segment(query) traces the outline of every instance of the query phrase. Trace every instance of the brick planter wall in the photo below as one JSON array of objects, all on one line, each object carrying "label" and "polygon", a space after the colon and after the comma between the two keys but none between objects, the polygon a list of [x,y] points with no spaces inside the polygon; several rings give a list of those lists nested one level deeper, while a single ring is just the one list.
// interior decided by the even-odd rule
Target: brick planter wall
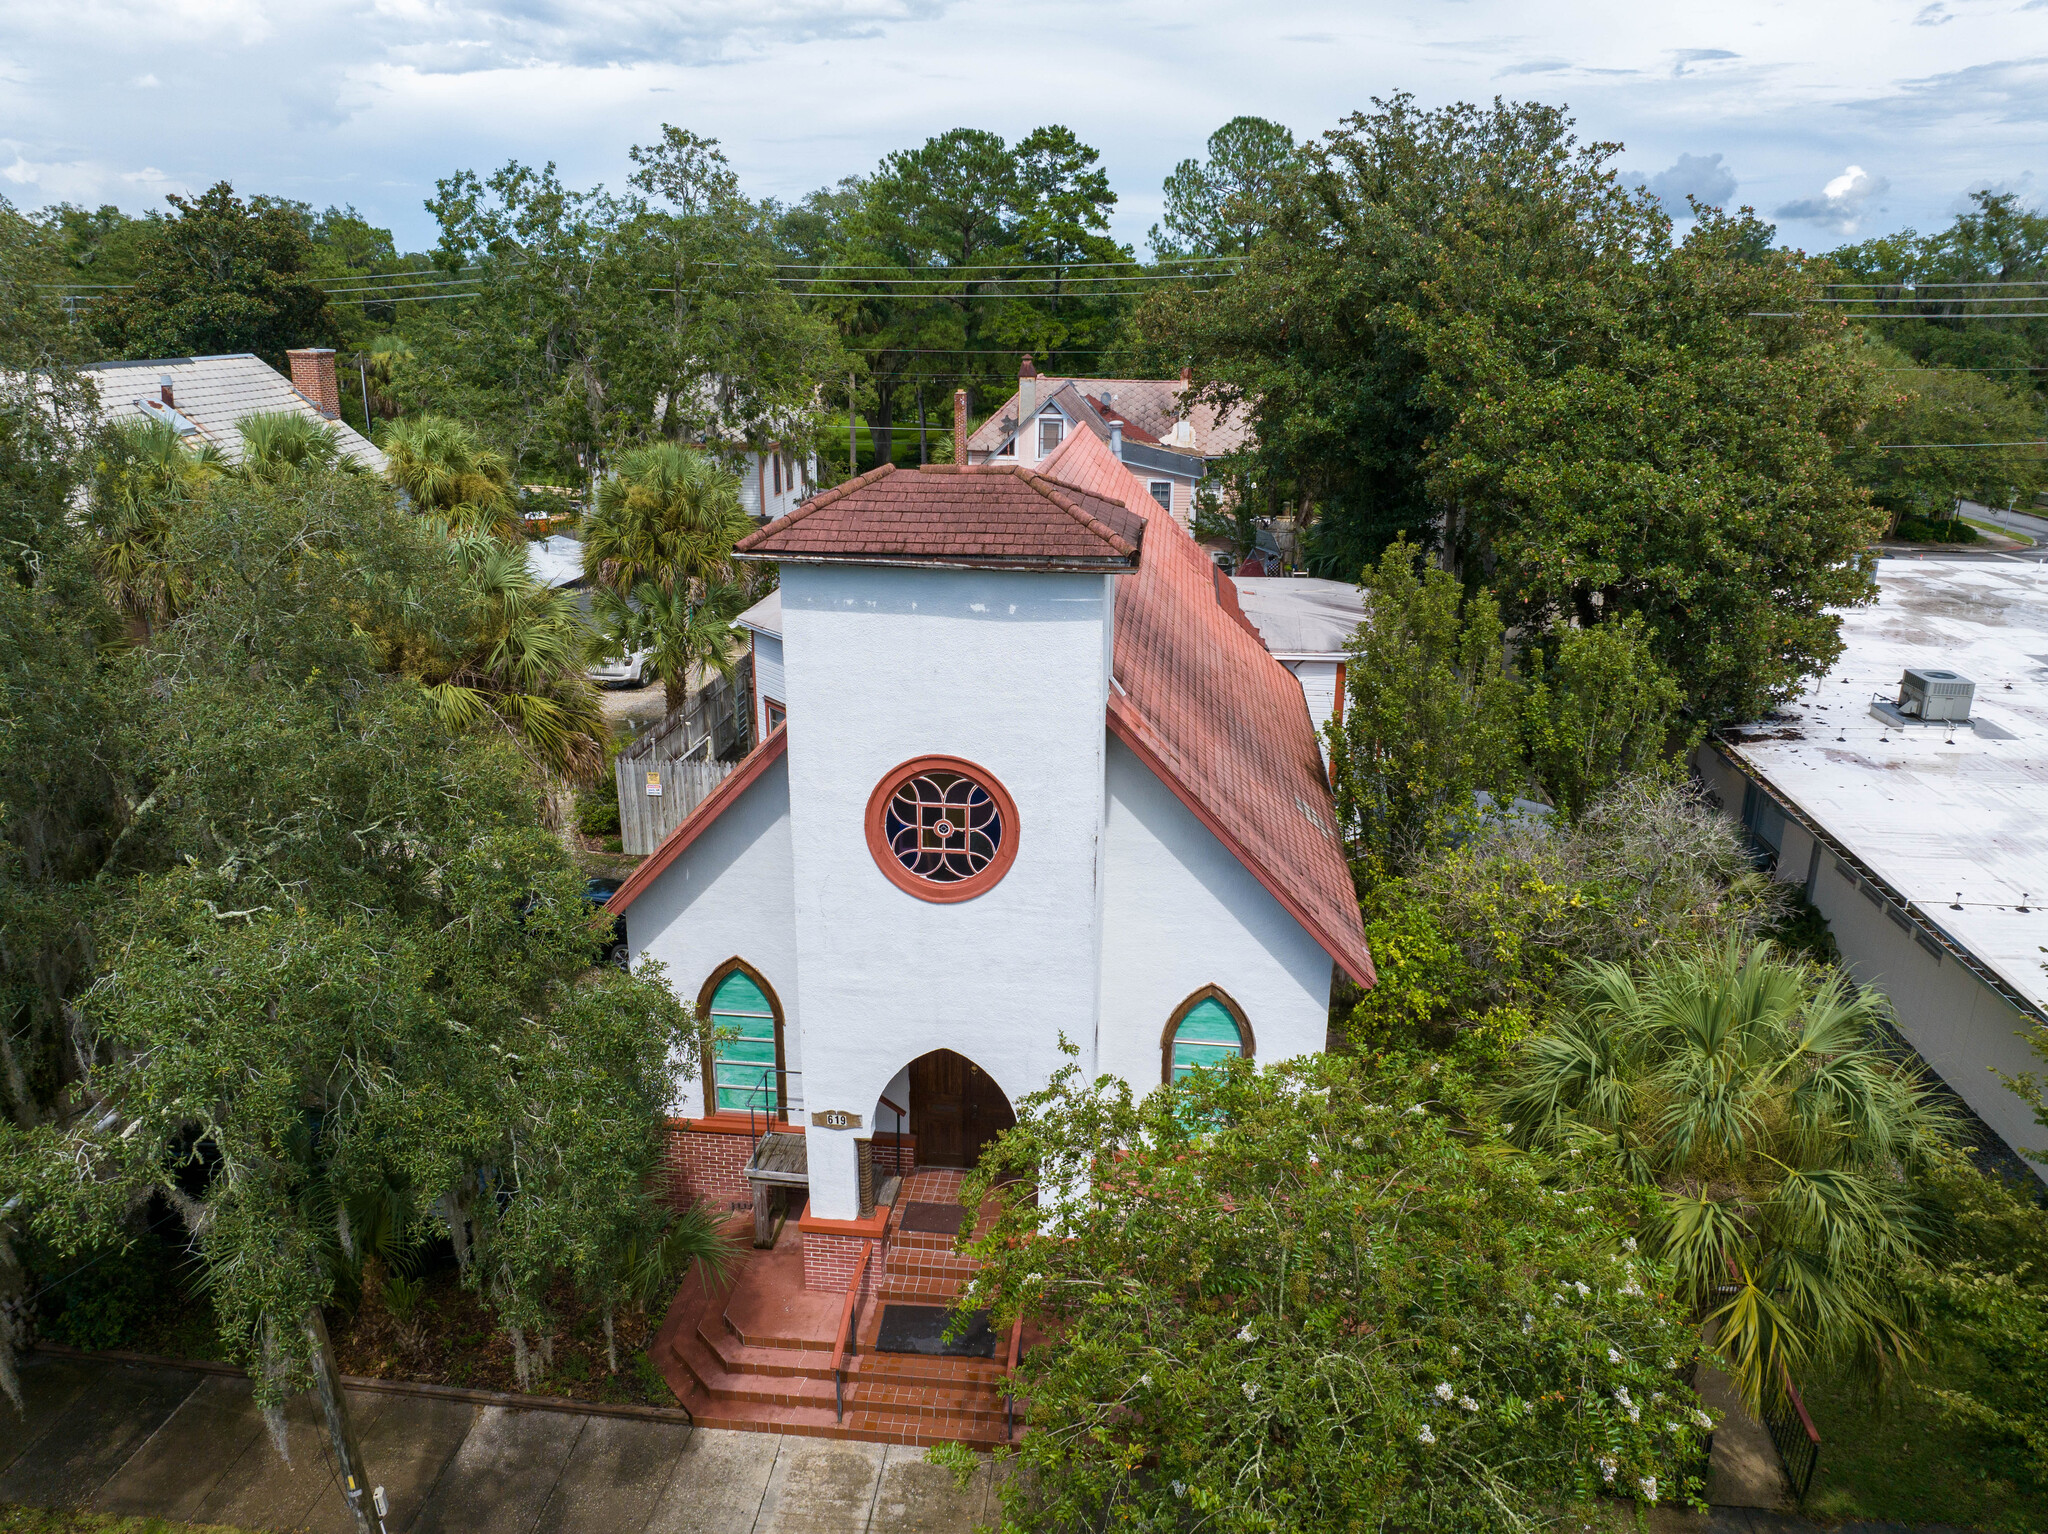
[{"label": "brick planter wall", "polygon": [[906,1132],[901,1139],[901,1165],[898,1164],[897,1137],[893,1131],[877,1130],[872,1137],[873,1167],[878,1178],[889,1175],[898,1175],[906,1178],[916,1170],[916,1137]]},{"label": "brick planter wall", "polygon": [[885,1257],[886,1241],[879,1239],[838,1235],[808,1230],[802,1237],[806,1288],[843,1294],[851,1282],[864,1248],[875,1247],[862,1287],[862,1303],[870,1296],[880,1279]]},{"label": "brick planter wall", "polygon": [[699,1131],[688,1128],[688,1121],[671,1120],[663,1153],[666,1196],[679,1206],[693,1199],[704,1201],[719,1210],[740,1203],[751,1203],[751,1188],[743,1172],[756,1142],[749,1135]]}]

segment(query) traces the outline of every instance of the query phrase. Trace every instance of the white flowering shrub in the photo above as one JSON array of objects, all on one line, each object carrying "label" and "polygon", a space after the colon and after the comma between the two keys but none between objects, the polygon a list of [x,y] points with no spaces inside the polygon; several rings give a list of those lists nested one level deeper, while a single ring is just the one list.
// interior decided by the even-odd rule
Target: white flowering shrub
[{"label": "white flowering shrub", "polygon": [[986,1154],[964,1197],[997,1199],[1002,1214],[970,1250],[983,1264],[962,1305],[989,1310],[1003,1328],[1022,1311],[1052,1340],[1026,1352],[1018,1385],[1031,1428],[1017,1450],[1030,1473],[1008,1479],[1005,1517],[1019,1528],[1329,1530],[1386,1527],[1521,1531],[1599,1495],[1699,1502],[1705,1417],[1687,1383],[1699,1346],[1664,1272],[1622,1244],[1643,1211],[1627,1186],[1589,1181],[1586,1162],[1513,1151],[1488,1132],[1465,1086],[1445,1072],[1323,1055],[1263,1071],[1239,1061],[1135,1101],[1121,1081],[1085,1082],[1070,1065]]}]

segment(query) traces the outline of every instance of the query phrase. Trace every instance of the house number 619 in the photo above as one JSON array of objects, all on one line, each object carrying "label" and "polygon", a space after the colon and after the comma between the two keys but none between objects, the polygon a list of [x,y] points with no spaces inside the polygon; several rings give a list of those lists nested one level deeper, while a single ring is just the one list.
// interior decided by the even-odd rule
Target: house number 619
[{"label": "house number 619", "polygon": [[812,1126],[830,1129],[858,1129],[861,1125],[861,1115],[842,1110],[819,1110],[812,1114]]}]

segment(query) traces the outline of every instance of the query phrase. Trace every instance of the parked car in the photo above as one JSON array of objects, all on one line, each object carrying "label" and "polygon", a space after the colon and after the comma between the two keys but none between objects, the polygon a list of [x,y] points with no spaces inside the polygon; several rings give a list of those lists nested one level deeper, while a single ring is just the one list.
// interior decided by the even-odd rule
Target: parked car
[{"label": "parked car", "polygon": [[591,668],[588,674],[592,680],[600,685],[638,688],[647,684],[646,663],[651,651],[640,650],[612,657]]},{"label": "parked car", "polygon": [[[601,943],[600,961],[626,968],[628,960],[627,931],[624,916],[615,914],[611,918],[611,925]],[[614,878],[593,876],[586,880],[584,898],[594,907],[605,907],[624,881]]]}]

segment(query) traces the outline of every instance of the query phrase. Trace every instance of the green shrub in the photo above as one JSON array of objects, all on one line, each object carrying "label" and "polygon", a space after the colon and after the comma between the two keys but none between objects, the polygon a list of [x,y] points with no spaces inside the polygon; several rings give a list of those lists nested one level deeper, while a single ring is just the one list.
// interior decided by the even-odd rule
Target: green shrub
[{"label": "green shrub", "polygon": [[593,838],[618,837],[621,833],[621,822],[616,791],[611,781],[607,779],[594,788],[579,790],[576,797],[576,825],[584,836]]},{"label": "green shrub", "polygon": [[64,1260],[41,1280],[47,1286],[39,1303],[39,1328],[48,1339],[82,1349],[113,1349],[126,1347],[160,1307],[176,1295],[175,1254],[168,1244],[155,1234],[146,1234],[128,1246],[104,1248]]},{"label": "green shrub", "polygon": [[1060,1345],[1027,1350],[1017,1393],[1030,1401],[1023,1471],[1003,1486],[1005,1522],[1027,1533],[1058,1530],[1530,1530],[1532,1511],[1560,1512],[1611,1495],[1649,1503],[1698,1499],[1701,1438],[1710,1423],[1688,1383],[1699,1339],[1663,1268],[1643,1258],[1630,1231],[1644,1204],[1631,1188],[1588,1176],[1585,1158],[1511,1153],[1490,1133],[1467,1086],[1441,1066],[1317,1055],[1262,1069],[1240,1059],[1155,1089],[1142,1102],[1116,1077],[1087,1082],[1071,1062],[1018,1107],[1018,1124],[989,1148],[961,1196],[968,1208],[993,1197],[1002,1212],[970,1249],[981,1264],[961,1306],[987,1310],[1001,1333],[1022,1312]]},{"label": "green shrub", "polygon": [[1960,518],[1931,519],[1909,514],[1901,516],[1891,536],[1898,541],[1937,544],[1969,544],[1981,541],[1978,531]]}]

